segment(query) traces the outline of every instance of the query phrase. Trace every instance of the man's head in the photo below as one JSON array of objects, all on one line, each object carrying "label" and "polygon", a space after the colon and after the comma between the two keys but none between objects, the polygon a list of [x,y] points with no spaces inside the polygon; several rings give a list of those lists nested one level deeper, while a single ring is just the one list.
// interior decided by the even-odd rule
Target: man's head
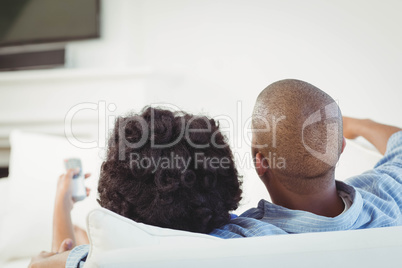
[{"label": "man's head", "polygon": [[[269,165],[270,175],[276,177],[288,190],[301,194],[308,194],[318,190],[328,184],[329,173],[333,174],[335,166],[343,149],[342,118],[339,108],[335,101],[327,94],[311,84],[297,80],[289,79],[276,82],[270,85],[261,92],[257,99],[253,113],[253,155],[257,157],[258,165],[265,163],[265,166]],[[275,166],[273,159],[282,159],[282,166]],[[260,176],[268,169],[259,170],[257,169]],[[263,175],[262,180],[270,179]]]},{"label": "man's head", "polygon": [[102,166],[98,188],[100,205],[121,215],[136,221],[157,226],[197,232],[206,233],[227,223],[230,219],[229,211],[236,209],[241,198],[240,182],[231,151],[225,139],[214,120],[206,117],[194,116],[183,112],[175,113],[168,110],[153,108],[147,108],[140,114],[118,118],[109,141],[107,157]]}]

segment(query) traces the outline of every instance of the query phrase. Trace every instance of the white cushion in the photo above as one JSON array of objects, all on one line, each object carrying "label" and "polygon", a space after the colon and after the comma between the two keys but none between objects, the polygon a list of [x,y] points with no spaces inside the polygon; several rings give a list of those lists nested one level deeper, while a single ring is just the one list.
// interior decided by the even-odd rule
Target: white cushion
[{"label": "white cushion", "polygon": [[6,214],[8,210],[7,209],[7,204],[9,201],[9,181],[11,181],[7,178],[1,178],[0,181],[0,230],[2,230],[3,223],[5,219]]},{"label": "white cushion", "polygon": [[221,239],[208,235],[157,227],[136,222],[103,208],[98,208],[89,213],[87,219],[87,227],[90,244],[90,251],[89,258],[96,258],[111,250],[130,248],[135,248],[147,246],[166,245],[173,247],[180,245],[187,245],[209,243],[212,241]]},{"label": "white cushion", "polygon": [[91,246],[85,267],[184,267],[200,268],[209,267],[275,267],[332,267],[336,268],[345,266],[356,267],[400,267],[402,263],[398,254],[402,251],[402,227],[394,227],[360,230],[271,236],[224,240],[205,235],[155,227],[134,222],[105,209],[97,209],[89,214],[87,222]]},{"label": "white cushion", "polygon": [[3,264],[0,260],[0,267],[5,268],[24,268],[28,267],[29,264],[31,260],[31,258],[23,258],[21,259],[14,259],[10,261],[4,262]]},{"label": "white cushion", "polygon": [[101,160],[98,154],[98,149],[87,150],[74,147],[63,137],[17,131],[13,131],[10,137],[11,151],[9,185],[9,197],[5,213],[0,217],[4,217],[3,225],[0,231],[0,260],[35,256],[42,250],[50,250],[52,234],[52,220],[56,186],[59,175],[65,172],[63,160],[69,157],[78,157],[82,159],[84,172],[91,172],[93,178],[88,180],[88,186],[94,190],[91,196],[83,201],[76,204],[72,213],[73,223],[85,228],[85,219],[88,212],[98,206],[96,201],[97,181]]},{"label": "white cushion", "polygon": [[[6,207],[8,200],[9,202],[9,185],[10,180],[6,177],[0,179],[0,215],[3,215],[6,211],[7,205]],[[1,223],[1,219],[4,217],[1,217],[0,220]]]}]

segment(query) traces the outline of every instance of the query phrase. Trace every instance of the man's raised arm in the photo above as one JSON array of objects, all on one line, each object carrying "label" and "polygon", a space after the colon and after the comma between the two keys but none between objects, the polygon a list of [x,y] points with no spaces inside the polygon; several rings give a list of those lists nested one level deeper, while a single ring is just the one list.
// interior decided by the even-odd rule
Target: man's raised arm
[{"label": "man's raised arm", "polygon": [[385,154],[388,140],[392,135],[397,132],[402,130],[402,129],[397,127],[393,126],[386,125],[375,122],[369,119],[359,119],[347,117],[343,117],[343,129],[344,137],[349,139],[353,139],[359,137],[357,136],[362,136],[374,145],[378,149],[381,154]]}]

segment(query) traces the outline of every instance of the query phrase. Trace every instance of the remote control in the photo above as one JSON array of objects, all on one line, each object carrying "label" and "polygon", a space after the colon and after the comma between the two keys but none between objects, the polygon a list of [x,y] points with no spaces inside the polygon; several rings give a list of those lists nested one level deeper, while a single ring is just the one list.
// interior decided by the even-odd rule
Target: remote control
[{"label": "remote control", "polygon": [[79,169],[79,173],[73,176],[73,179],[71,187],[72,187],[72,197],[74,201],[75,202],[80,201],[86,198],[86,190],[84,182],[84,173],[83,175],[81,160],[78,158],[70,158],[65,160],[64,161],[66,170],[71,169]]}]

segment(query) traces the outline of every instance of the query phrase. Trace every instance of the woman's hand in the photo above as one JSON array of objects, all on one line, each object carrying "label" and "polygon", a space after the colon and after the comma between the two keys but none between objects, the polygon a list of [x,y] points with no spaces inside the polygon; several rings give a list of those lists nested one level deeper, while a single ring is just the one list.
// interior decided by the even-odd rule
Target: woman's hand
[{"label": "woman's hand", "polygon": [[[72,196],[72,184],[73,176],[79,173],[80,172],[79,170],[69,169],[66,174],[64,174],[60,175],[58,180],[56,194],[56,206],[61,206],[64,210],[69,211],[71,211],[73,207],[74,203]],[[90,188],[86,188],[86,192],[87,196],[88,196],[90,192]],[[89,173],[85,174],[85,178],[91,177]]]},{"label": "woman's hand", "polygon": [[[57,185],[55,207],[54,205],[53,224],[53,228],[52,251],[56,252],[61,242],[67,238],[71,238],[74,247],[76,243],[73,227],[71,219],[71,211],[73,207],[74,203],[72,196],[72,184],[73,176],[79,172],[78,170],[69,169],[66,174],[63,174],[59,177]],[[87,187],[86,191],[87,197],[90,191]],[[89,178],[90,174],[85,174],[85,178]]]},{"label": "woman's hand", "polygon": [[73,245],[73,241],[70,239],[65,239],[61,244],[59,248],[58,252],[50,252],[42,251],[39,255],[32,258],[30,263],[28,267],[30,268],[34,268],[36,267],[40,268],[51,267],[65,267],[67,258],[69,254],[69,251],[72,249]]}]

